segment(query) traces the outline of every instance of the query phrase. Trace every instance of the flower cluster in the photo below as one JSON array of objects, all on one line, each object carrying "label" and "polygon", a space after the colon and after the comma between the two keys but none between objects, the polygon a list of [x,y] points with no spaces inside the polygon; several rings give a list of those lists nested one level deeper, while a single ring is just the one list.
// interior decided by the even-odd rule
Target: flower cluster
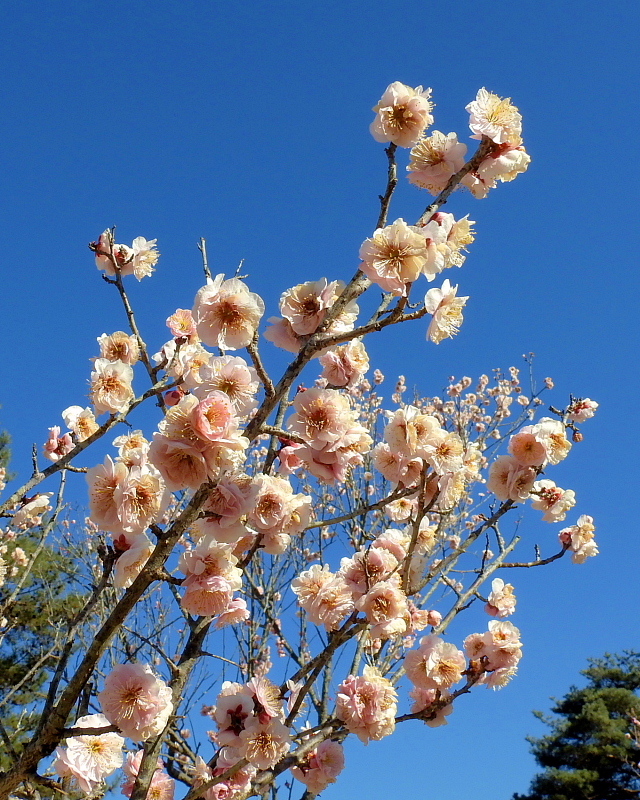
[{"label": "flower cluster", "polygon": [[395,729],[395,717],[397,709],[397,693],[391,682],[382,676],[375,667],[365,665],[362,676],[349,675],[340,685],[337,691],[336,716],[344,722],[349,731],[355,734],[365,745],[371,740],[379,740],[391,734]]}]

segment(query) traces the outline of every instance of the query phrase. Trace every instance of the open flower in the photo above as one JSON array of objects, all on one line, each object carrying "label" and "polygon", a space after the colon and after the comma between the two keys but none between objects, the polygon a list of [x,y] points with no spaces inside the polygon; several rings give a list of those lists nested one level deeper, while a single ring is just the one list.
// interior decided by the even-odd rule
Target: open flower
[{"label": "open flower", "polygon": [[264,302],[258,295],[249,291],[245,283],[235,278],[224,280],[224,274],[218,274],[215,279],[208,279],[207,284],[198,291],[192,313],[200,339],[207,345],[228,350],[234,350],[248,345],[252,340],[264,311]]},{"label": "open flower", "polygon": [[379,102],[373,109],[376,113],[376,117],[370,127],[371,135],[379,142],[391,142],[402,147],[411,147],[416,143],[426,128],[434,122],[431,113],[434,104],[430,101],[431,89],[423,90],[422,86],[413,88],[397,81],[388,86]]},{"label": "open flower", "polygon": [[459,142],[456,133],[445,134],[434,130],[431,136],[420,139],[412,148],[410,162],[407,168],[409,172],[408,179],[413,184],[426,189],[434,196],[440,193],[445,187],[451,177],[461,169],[465,162],[465,156],[468,146]]},{"label": "open flower", "polygon": [[99,427],[92,411],[89,407],[83,408],[79,406],[70,406],[62,412],[62,417],[66,425],[74,434],[78,442],[84,441],[90,436],[97,431]]},{"label": "open flower", "polygon": [[350,732],[355,733],[365,745],[372,739],[379,740],[392,733],[395,728],[395,716],[397,708],[397,693],[391,682],[382,676],[376,668],[366,665],[363,671],[363,676],[357,677],[351,674],[337,689],[336,716],[343,721]]},{"label": "open flower", "polygon": [[466,109],[470,114],[470,127],[474,134],[472,138],[481,139],[484,135],[497,144],[509,144],[516,146],[521,145],[522,118],[517,108],[511,104],[510,98],[503,99],[481,87],[478,92],[476,99],[467,105]]},{"label": "open flower", "polygon": [[[86,794],[92,794],[100,785],[104,779],[123,765],[123,754],[124,738],[115,732],[98,735],[81,735],[68,738],[66,747],[58,747],[53,768],[60,777],[74,779],[80,790]],[[74,727],[85,728],[99,728],[108,727],[110,722],[102,713],[78,717]]]},{"label": "open flower", "polygon": [[132,388],[133,372],[131,366],[121,361],[110,361],[104,358],[98,358],[95,362],[91,378],[90,398],[97,414],[124,412],[134,398],[134,393]]},{"label": "open flower", "polygon": [[427,332],[427,338],[435,343],[439,343],[445,338],[452,337],[457,334],[463,320],[462,309],[469,297],[456,297],[458,286],[452,286],[447,278],[440,289],[436,288],[430,289],[425,296],[425,308],[433,317]]},{"label": "open flower", "polygon": [[416,280],[424,269],[427,261],[427,243],[422,232],[398,218],[393,224],[375,231],[372,238],[365,240],[360,249],[361,268],[370,280],[379,285],[385,291],[400,295],[406,294],[406,285]]},{"label": "open flower", "polygon": [[136,741],[144,741],[159,734],[164,728],[173,710],[171,689],[161,679],[156,677],[148,665],[127,663],[117,665],[106,678],[104,690],[98,694],[98,698],[107,719],[119,728],[124,735]]}]

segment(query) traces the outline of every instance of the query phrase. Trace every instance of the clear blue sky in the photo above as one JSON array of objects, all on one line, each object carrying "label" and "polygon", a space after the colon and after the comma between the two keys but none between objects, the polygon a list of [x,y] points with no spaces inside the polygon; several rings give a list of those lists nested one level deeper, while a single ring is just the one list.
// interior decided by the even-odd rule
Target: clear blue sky
[{"label": "clear blue sky", "polygon": [[[143,331],[158,346],[167,336],[163,320],[178,307],[190,307],[201,278],[196,240],[207,237],[214,271],[232,272],[243,257],[251,288],[263,295],[273,315],[281,290],[306,279],[348,277],[357,265],[357,249],[377,218],[377,194],[384,187],[385,154],[368,134],[372,107],[391,80],[434,87],[436,129],[468,136],[466,106],[481,85],[513,99],[523,113],[525,143],[533,159],[529,172],[478,201],[460,193],[447,210],[476,219],[478,235],[467,263],[453,278],[471,299],[461,335],[436,347],[425,342],[422,321],[402,336],[389,335],[370,345],[372,354],[390,380],[401,371],[425,393],[438,393],[450,374],[475,376],[496,366],[520,365],[521,353],[535,351],[538,377],[554,376],[559,406],[570,392],[600,401],[599,416],[585,426],[586,440],[551,477],[578,493],[578,512],[594,515],[602,555],[581,567],[565,563],[514,577],[520,604],[515,620],[527,642],[520,676],[499,694],[483,690],[460,700],[447,728],[431,730],[412,722],[384,742],[349,748],[347,773],[326,799],[419,797],[425,800],[499,800],[526,789],[535,769],[524,736],[544,732],[529,710],[544,709],[576,679],[588,656],[640,646],[637,513],[638,283],[638,64],[631,51],[637,46],[638,6],[631,2],[525,0],[509,4],[419,2],[415,0],[245,3],[39,0],[29,3],[5,1],[0,42],[3,179],[1,278],[4,326],[0,424],[15,436],[14,469],[28,474],[31,442],[41,443],[65,406],[85,403],[90,357],[96,354],[96,336],[124,327],[115,294],[101,280],[86,245],[106,227],[117,224],[119,241],[157,237],[162,255],[155,277],[131,288]],[[392,217],[417,218],[428,196],[403,184]],[[522,529],[549,553],[558,529],[529,516]],[[275,373],[284,359],[269,357]],[[460,636],[475,626],[468,618]]]}]

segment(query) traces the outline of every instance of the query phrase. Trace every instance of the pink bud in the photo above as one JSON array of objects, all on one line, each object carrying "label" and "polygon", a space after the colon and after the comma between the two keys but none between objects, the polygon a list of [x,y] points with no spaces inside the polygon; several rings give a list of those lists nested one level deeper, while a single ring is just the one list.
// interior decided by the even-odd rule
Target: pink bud
[{"label": "pink bud", "polygon": [[439,625],[442,620],[442,614],[436,610],[429,610],[427,613],[427,621],[428,625],[435,626]]}]

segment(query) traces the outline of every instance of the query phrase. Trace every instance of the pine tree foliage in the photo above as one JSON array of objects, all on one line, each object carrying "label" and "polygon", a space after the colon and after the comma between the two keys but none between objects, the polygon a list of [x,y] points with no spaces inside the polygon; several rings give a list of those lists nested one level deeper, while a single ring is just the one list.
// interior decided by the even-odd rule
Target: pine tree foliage
[{"label": "pine tree foliage", "polygon": [[550,718],[537,711],[536,716],[550,726],[551,732],[543,737],[530,739],[536,760],[545,770],[534,777],[529,795],[514,795],[513,800],[619,800],[640,795],[640,753],[635,735],[630,734],[640,706],[640,653],[626,652],[621,655],[606,654],[603,658],[589,660],[590,667],[581,673],[589,680],[584,688],[573,687],[552,709],[557,718]]}]

